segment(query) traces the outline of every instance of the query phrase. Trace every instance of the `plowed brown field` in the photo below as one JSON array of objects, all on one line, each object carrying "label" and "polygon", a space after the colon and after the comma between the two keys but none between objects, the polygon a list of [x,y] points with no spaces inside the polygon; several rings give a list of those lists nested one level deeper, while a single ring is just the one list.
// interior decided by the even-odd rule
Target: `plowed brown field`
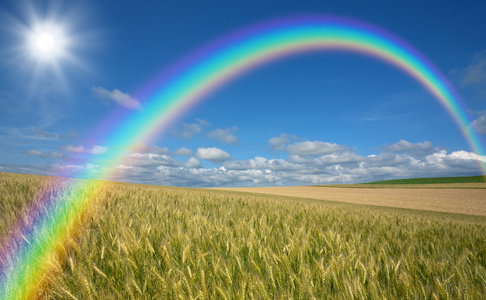
[{"label": "plowed brown field", "polygon": [[274,187],[252,188],[217,188],[221,190],[239,191],[286,196],[353,203],[371,205],[423,210],[456,213],[486,216],[486,189],[463,189],[453,188],[439,189],[435,188],[431,189],[423,188],[356,188],[334,187],[297,186],[295,187]]}]

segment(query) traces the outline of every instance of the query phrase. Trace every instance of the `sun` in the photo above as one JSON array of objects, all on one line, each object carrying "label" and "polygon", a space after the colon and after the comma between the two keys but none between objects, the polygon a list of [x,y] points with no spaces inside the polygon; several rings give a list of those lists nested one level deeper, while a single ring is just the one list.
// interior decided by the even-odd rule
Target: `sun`
[{"label": "sun", "polygon": [[94,71],[91,64],[86,60],[99,45],[99,30],[95,16],[83,3],[73,3],[69,1],[16,1],[11,14],[0,12],[0,27],[5,26],[10,46],[4,52],[10,57],[5,60],[15,68],[19,75],[30,79],[31,85],[30,90],[36,93],[39,89],[46,90],[48,86],[54,90],[63,90],[69,92],[71,81]]},{"label": "sun", "polygon": [[81,1],[14,1],[10,12],[3,12],[0,8],[0,30],[5,29],[5,40],[2,39],[2,50],[5,56],[2,62],[9,66],[22,80],[23,85],[30,85],[26,91],[35,96],[40,90],[44,93],[51,91],[60,91],[69,93],[73,82],[95,72],[91,63],[87,60],[100,45],[100,38],[102,31],[96,18],[96,14]]},{"label": "sun", "polygon": [[32,28],[27,34],[27,40],[26,42],[28,51],[31,57],[41,62],[55,62],[66,57],[68,54],[68,49],[70,45],[70,41],[66,32],[62,25],[53,23],[41,23]]}]

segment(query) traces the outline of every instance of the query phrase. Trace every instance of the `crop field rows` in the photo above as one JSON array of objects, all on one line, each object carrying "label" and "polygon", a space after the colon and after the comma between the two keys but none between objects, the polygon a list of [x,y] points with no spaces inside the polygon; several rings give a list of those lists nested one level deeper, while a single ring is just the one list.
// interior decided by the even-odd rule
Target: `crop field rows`
[{"label": "crop field rows", "polygon": [[[39,283],[40,297],[46,299],[322,299],[426,299],[482,299],[486,293],[486,217],[422,212],[289,197],[212,190],[163,187],[108,182],[83,216],[83,222],[65,242],[57,258],[51,262],[52,268]],[[46,177],[0,173],[0,238],[5,235],[39,189],[49,189]]]}]

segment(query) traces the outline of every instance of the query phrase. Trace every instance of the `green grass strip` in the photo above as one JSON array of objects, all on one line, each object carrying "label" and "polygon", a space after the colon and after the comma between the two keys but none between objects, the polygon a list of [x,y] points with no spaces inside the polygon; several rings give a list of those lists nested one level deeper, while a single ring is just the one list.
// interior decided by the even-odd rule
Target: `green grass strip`
[{"label": "green grass strip", "polygon": [[485,176],[481,175],[479,176],[453,177],[445,177],[423,178],[400,179],[392,180],[378,181],[366,183],[363,184],[437,184],[460,183],[481,183],[485,182]]}]

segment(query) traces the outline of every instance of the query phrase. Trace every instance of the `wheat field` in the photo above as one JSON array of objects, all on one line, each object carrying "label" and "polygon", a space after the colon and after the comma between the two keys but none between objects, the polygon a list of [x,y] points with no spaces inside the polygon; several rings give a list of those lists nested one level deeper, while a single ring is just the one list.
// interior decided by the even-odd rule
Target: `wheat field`
[{"label": "wheat field", "polygon": [[486,183],[463,183],[461,184],[423,185],[396,185],[398,186],[385,185],[370,187],[372,185],[355,185],[327,186],[307,186],[240,188],[216,188],[222,190],[257,193],[305,198],[370,205],[443,212],[466,214],[473,215],[486,216]]},{"label": "wheat field", "polygon": [[[38,296],[43,299],[426,299],[482,299],[486,294],[486,217],[396,209],[280,196],[197,189],[164,187],[118,183],[105,183],[99,195],[84,215],[82,224],[65,242],[64,251],[53,264],[52,271],[42,279]],[[55,189],[48,177],[0,173],[0,237],[4,236],[26,206],[36,201],[38,190]],[[73,179],[58,179],[56,184],[73,182]],[[94,182],[86,181],[87,188]]]}]

